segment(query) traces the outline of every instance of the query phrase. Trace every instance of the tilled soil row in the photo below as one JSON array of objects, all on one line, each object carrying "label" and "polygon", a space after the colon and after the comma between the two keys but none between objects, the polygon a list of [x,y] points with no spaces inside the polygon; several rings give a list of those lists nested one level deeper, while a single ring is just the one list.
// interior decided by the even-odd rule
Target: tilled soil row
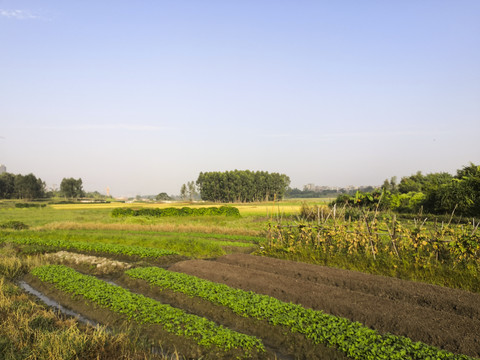
[{"label": "tilled soil row", "polygon": [[171,266],[169,270],[181,272],[234,287],[275,297],[283,301],[294,303],[359,322],[382,333],[390,333],[403,336],[456,353],[480,357],[480,295],[431,285],[308,264],[248,255],[236,254],[222,257],[215,261],[199,260],[182,261]]},{"label": "tilled soil row", "polygon": [[322,359],[339,360],[348,360],[347,356],[333,348],[327,347],[321,344],[315,344],[300,334],[294,333],[288,329],[281,326],[272,326],[268,322],[240,316],[228,309],[197,297],[193,297],[180,293],[150,285],[146,281],[137,279],[130,278],[129,276],[124,275],[111,279],[117,284],[133,292],[142,294],[149,297],[184,310],[189,313],[192,313],[203,317],[236,331],[260,338],[267,349],[266,359],[286,360],[301,359],[318,360]]},{"label": "tilled soil row", "polygon": [[259,270],[288,277],[320,284],[329,285],[340,288],[369,294],[387,299],[400,301],[437,310],[449,312],[469,318],[480,319],[480,294],[463,291],[424,283],[420,283],[382,276],[366,274],[359,272],[283,260],[263,257],[261,261],[255,256],[247,256],[232,254],[217,259],[217,261],[250,269]]}]

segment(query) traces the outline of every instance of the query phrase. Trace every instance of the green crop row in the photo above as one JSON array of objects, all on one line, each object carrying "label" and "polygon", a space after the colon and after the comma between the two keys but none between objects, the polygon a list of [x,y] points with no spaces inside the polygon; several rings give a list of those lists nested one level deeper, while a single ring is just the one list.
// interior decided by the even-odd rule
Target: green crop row
[{"label": "green crop row", "polygon": [[202,317],[186,313],[181,310],[139,294],[135,294],[121,287],[107,283],[92,276],[84,275],[68,267],[61,265],[47,265],[33,269],[31,273],[42,281],[50,283],[60,290],[78,296],[78,295],[98,305],[127,316],[129,320],[134,320],[140,323],[151,324],[160,324],[165,331],[191,339],[201,346],[208,348],[215,346],[224,351],[235,349],[243,349],[247,358],[256,352],[264,352],[265,348],[260,340],[254,337],[239,333],[219,325]]},{"label": "green crop row", "polygon": [[234,216],[239,217],[240,215],[238,208],[227,206],[223,206],[219,207],[191,208],[188,207],[178,208],[147,208],[135,209],[127,207],[121,208],[116,208],[112,210],[111,214],[113,217],[128,216],[148,216],[157,217],[180,216],[216,216],[220,215],[229,216]]},{"label": "green crop row", "polygon": [[173,251],[153,248],[148,248],[137,246],[114,244],[95,243],[76,241],[57,240],[47,239],[38,239],[24,238],[22,239],[0,239],[0,243],[5,242],[23,245],[30,245],[45,246],[54,249],[61,249],[82,251],[99,253],[122,254],[120,255],[138,256],[142,258],[156,258],[171,255],[178,255],[178,253]]},{"label": "green crop row", "polygon": [[232,288],[226,285],[212,282],[182,273],[177,273],[154,267],[132,269],[125,272],[131,277],[145,280],[150,284],[207,300],[215,304],[227,307],[238,315],[267,321],[273,325],[282,325],[294,332],[302,334],[316,343],[321,343],[334,347],[343,352],[352,359],[425,359],[472,359],[464,355],[458,355],[418,342],[414,342],[408,338],[389,334],[383,335],[359,323],[310,309],[291,303],[286,303],[272,297]]}]

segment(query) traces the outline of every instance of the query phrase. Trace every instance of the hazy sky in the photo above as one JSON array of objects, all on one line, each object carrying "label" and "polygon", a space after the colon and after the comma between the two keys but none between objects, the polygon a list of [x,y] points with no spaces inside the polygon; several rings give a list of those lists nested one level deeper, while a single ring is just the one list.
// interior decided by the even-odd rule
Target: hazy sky
[{"label": "hazy sky", "polygon": [[234,0],[106,1],[0,0],[0,160],[10,173],[34,174],[57,188],[64,177],[82,177],[85,189],[105,192],[107,185],[113,195],[155,194],[162,192],[178,195],[181,184],[197,178],[199,172],[244,169],[286,173],[296,188],[312,182],[318,185],[380,185],[385,178],[408,176],[420,170],[424,173],[444,171],[452,173],[470,162],[480,164],[480,0],[370,0],[332,1]]}]

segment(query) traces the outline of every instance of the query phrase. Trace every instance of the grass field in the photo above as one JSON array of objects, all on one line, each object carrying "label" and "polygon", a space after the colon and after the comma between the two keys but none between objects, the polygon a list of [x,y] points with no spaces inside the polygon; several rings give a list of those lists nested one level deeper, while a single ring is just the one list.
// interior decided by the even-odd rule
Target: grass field
[{"label": "grass field", "polygon": [[[192,358],[226,358],[230,356],[183,341],[164,333],[165,328],[144,328],[108,311],[92,310],[96,307],[74,299],[36,279],[35,284],[69,306],[93,316],[100,322],[112,326],[116,333],[106,334],[104,329],[98,331],[56,318],[42,307],[34,308],[30,299],[15,285],[15,281],[39,266],[55,262],[55,255],[46,258],[42,254],[63,250],[123,261],[133,267],[157,266],[168,267],[186,259],[212,264],[212,260],[227,254],[241,256],[252,253],[304,262],[309,262],[434,283],[477,291],[474,285],[478,267],[470,266],[466,272],[460,265],[454,271],[446,271],[448,265],[417,269],[413,263],[395,267],[398,262],[386,261],[384,256],[373,259],[368,253],[353,253],[330,250],[337,253],[319,252],[308,243],[306,228],[300,228],[301,234],[279,232],[275,247],[271,245],[272,239],[268,237],[270,226],[286,225],[286,230],[301,222],[299,213],[303,203],[318,205],[327,203],[330,199],[302,199],[273,203],[231,204],[239,209],[241,216],[174,216],[170,217],[130,216],[113,217],[110,212],[117,207],[217,207],[224,204],[177,203],[161,204],[138,203],[134,204],[115,203],[99,204],[62,204],[33,208],[16,208],[11,201],[0,203],[0,226],[14,220],[29,227],[22,230],[0,229],[0,310],[5,309],[0,328],[0,353],[8,354],[7,359],[19,359],[25,356],[42,359],[47,357],[49,336],[42,334],[47,330],[63,337],[56,346],[65,347],[65,352],[54,350],[59,354],[76,354],[85,358],[110,359],[113,350],[126,355],[122,358],[167,358],[163,355],[148,352],[149,345],[162,346],[177,359],[183,357],[175,351],[181,349]],[[186,305],[186,312],[198,311],[221,321],[225,309],[210,309],[210,305],[176,295],[152,292],[160,298]],[[260,323],[240,320],[234,314],[230,314],[232,324],[246,321],[242,326],[247,332],[253,327],[260,338],[268,337],[264,332],[284,334],[273,325],[263,331]],[[342,224],[334,221],[325,235],[342,245],[343,237],[353,236],[344,219],[344,229],[338,226]],[[302,338],[301,343],[308,348],[306,358],[316,351],[320,357],[345,359],[344,355],[333,353]],[[84,273],[94,274],[95,265],[81,264],[65,259],[66,264]],[[165,249],[171,255],[141,258],[143,253],[159,253]],[[135,283],[132,290],[150,294],[140,283]],[[16,313],[11,311],[16,302],[24,303],[25,308]],[[11,336],[9,328],[16,323],[25,324]],[[275,353],[268,352],[264,354],[257,353],[256,358],[275,358]],[[433,226],[426,224],[426,232],[432,233]],[[113,269],[113,278],[120,276],[119,270]],[[139,329],[149,336],[139,336]],[[123,278],[123,285],[128,287],[129,282]],[[426,275],[420,278],[417,271]],[[345,347],[347,353],[354,350]],[[467,358],[447,356],[453,359]],[[117,327],[120,323],[128,328]],[[26,349],[20,353],[15,349]],[[328,249],[334,249],[333,242]],[[72,345],[67,345],[71,337]]]}]

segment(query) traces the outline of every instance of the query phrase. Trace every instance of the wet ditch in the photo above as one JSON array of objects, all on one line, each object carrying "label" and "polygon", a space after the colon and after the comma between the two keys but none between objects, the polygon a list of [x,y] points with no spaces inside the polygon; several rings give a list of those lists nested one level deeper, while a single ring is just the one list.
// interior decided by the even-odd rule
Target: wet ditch
[{"label": "wet ditch", "polygon": [[51,298],[42,293],[42,292],[37,290],[23,280],[19,280],[17,284],[20,288],[29,294],[33,295],[46,305],[54,310],[56,314],[60,313],[69,317],[74,317],[78,321],[82,323],[90,325],[94,327],[101,324],[89,319],[81,314],[73,310],[67,308],[63,306]]},{"label": "wet ditch", "polygon": [[[34,278],[28,275],[25,277],[30,281],[20,280],[16,283],[22,290],[31,295],[34,296],[41,302],[53,310],[56,314],[74,318],[80,323],[94,327],[105,325],[108,326],[104,329],[109,333],[114,333],[112,326],[111,317],[109,317],[108,324],[105,322],[93,320],[84,315],[89,313],[89,311],[84,311],[88,306],[86,303],[82,308],[84,310],[76,310],[79,306],[64,306],[61,304],[66,302],[59,299],[65,296],[59,296],[61,292],[53,290],[57,295],[48,290],[49,285],[38,286],[39,285],[37,281],[32,281]],[[177,355],[175,354],[176,348],[169,349],[167,346],[165,351],[163,346],[159,346],[151,345],[147,350],[153,355],[159,356],[163,359],[178,359]],[[114,324],[121,330],[118,319]],[[143,329],[148,333],[156,332],[149,329]],[[109,280],[108,282],[115,286],[116,284]],[[33,286],[29,283],[36,283],[37,286]],[[99,319],[98,314],[94,318]]]},{"label": "wet ditch", "polygon": [[[208,319],[233,330],[260,338],[267,349],[267,353],[263,358],[283,360],[304,359],[348,359],[345,355],[335,349],[313,343],[302,335],[293,333],[286,328],[271,325],[264,321],[242,317],[223,307],[199,298],[193,298],[186,295],[168,290],[163,290],[152,287],[144,281],[130,278],[122,273],[96,277],[111,284],[125,288],[134,293],[140,294],[181,309],[188,313],[194,314]],[[28,275],[18,283],[23,290],[35,296],[44,303],[58,312],[68,316],[75,317],[80,322],[94,326],[101,324],[111,327],[118,327],[127,322],[125,318],[108,310],[89,303],[83,299],[75,299],[69,294],[62,293],[49,284],[43,283],[31,275]],[[146,325],[129,322],[140,328],[142,334],[149,338],[160,341],[162,348],[156,346],[151,352],[155,354],[165,354],[161,348],[167,349],[167,353],[176,350],[188,358],[221,358],[220,354],[206,354],[189,340],[162,331],[160,325]]]}]

